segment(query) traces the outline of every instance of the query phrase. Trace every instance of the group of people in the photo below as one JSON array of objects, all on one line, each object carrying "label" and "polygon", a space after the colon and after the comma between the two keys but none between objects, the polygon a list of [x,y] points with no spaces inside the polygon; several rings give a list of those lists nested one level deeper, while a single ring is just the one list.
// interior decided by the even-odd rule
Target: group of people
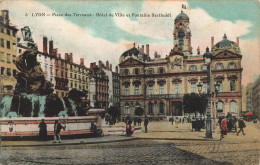
[{"label": "group of people", "polygon": [[[131,124],[132,124],[132,118],[131,120],[130,116],[127,116],[125,120],[126,126],[126,135],[129,136],[133,134],[135,130],[133,129]],[[147,129],[149,121],[149,120],[147,116],[145,116],[144,121],[145,133],[149,132],[148,131],[148,127]],[[135,118],[133,119],[134,121],[134,126],[136,126],[136,121],[138,124],[138,126],[141,126],[141,121],[143,120],[139,117],[140,118]]]},{"label": "group of people", "polygon": [[[63,128],[65,131],[66,126],[62,126],[61,121],[62,120],[55,120],[54,127],[54,142],[52,143],[57,143],[57,142],[61,143],[61,140],[60,133]],[[47,125],[44,120],[43,118],[42,120],[39,124],[38,126],[39,128],[39,136],[40,140],[48,140],[47,135]]]},{"label": "group of people", "polygon": [[[221,133],[220,140],[225,137],[223,136],[228,134],[226,133],[231,131],[230,128],[230,122],[232,122],[233,120],[231,121],[231,119],[228,123],[228,119],[227,117],[229,116],[222,118],[220,116],[219,120]],[[237,137],[241,131],[243,134],[244,135],[245,135],[244,130],[244,129],[246,126],[246,125],[242,118],[239,118],[238,121],[238,125],[239,131],[237,131]],[[235,122],[232,124],[236,124],[236,120]]]}]

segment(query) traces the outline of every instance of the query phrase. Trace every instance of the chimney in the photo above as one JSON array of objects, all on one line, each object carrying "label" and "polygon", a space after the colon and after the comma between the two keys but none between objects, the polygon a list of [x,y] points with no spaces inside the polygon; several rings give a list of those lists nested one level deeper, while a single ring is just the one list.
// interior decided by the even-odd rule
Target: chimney
[{"label": "chimney", "polygon": [[110,64],[110,70],[112,73],[112,64]]},{"label": "chimney", "polygon": [[72,64],[73,62],[73,54],[71,52],[69,55],[69,60]]},{"label": "chimney", "polygon": [[237,44],[239,47],[239,37],[237,37]]},{"label": "chimney", "polygon": [[7,10],[1,10],[1,15],[3,19],[3,23],[9,25],[9,20],[10,22],[9,17],[9,11]]},{"label": "chimney", "polygon": [[106,61],[106,70],[109,70],[109,63],[110,62]]},{"label": "chimney", "polygon": [[101,73],[102,69],[102,63],[103,62],[99,61],[99,70]]},{"label": "chimney", "polygon": [[65,53],[65,60],[68,61],[69,61],[69,57],[68,53]]},{"label": "chimney", "polygon": [[116,66],[116,73],[118,73],[118,66]]},{"label": "chimney", "polygon": [[53,45],[53,40],[50,40],[49,43],[49,54],[52,55]]},{"label": "chimney", "polygon": [[213,49],[214,45],[214,37],[212,35],[211,40],[211,51]]},{"label": "chimney", "polygon": [[142,45],[142,49],[141,50],[143,54],[144,52],[144,45]]},{"label": "chimney", "polygon": [[47,48],[48,41],[47,37],[43,37],[43,53],[47,54],[48,53]]},{"label": "chimney", "polygon": [[80,65],[83,66],[84,66],[84,58],[80,58]]},{"label": "chimney", "polygon": [[57,47],[56,49],[52,49],[52,53],[51,54],[57,57],[58,51]]},{"label": "chimney", "polygon": [[149,58],[149,44],[146,44],[146,53]]}]

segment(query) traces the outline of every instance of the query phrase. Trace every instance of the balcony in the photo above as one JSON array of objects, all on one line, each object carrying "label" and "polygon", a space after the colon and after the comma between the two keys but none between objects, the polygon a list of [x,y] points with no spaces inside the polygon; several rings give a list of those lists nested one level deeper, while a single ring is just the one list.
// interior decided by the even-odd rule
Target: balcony
[{"label": "balcony", "polygon": [[152,95],[147,95],[146,98],[149,99],[164,99],[179,98],[183,98],[184,94],[156,94]]}]

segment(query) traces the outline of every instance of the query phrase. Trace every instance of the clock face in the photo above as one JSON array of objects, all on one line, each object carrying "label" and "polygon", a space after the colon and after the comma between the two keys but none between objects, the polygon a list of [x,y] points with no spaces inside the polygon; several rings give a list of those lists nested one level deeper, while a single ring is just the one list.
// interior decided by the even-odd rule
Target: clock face
[{"label": "clock face", "polygon": [[184,38],[185,36],[185,32],[181,29],[178,33],[178,38]]}]

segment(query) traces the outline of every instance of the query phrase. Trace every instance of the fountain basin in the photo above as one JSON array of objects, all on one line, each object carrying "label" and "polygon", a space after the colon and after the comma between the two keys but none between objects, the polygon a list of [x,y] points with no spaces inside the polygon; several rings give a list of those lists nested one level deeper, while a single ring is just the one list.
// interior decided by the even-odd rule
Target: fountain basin
[{"label": "fountain basin", "polygon": [[102,127],[102,120],[100,116],[82,116],[78,117],[18,117],[4,118],[0,118],[1,130],[1,137],[5,138],[8,137],[34,137],[39,136],[39,128],[38,126],[42,119],[44,119],[46,124],[47,124],[47,136],[54,135],[54,126],[55,120],[59,120],[60,119],[63,126],[66,126],[65,130],[61,130],[61,135],[78,135],[89,134],[93,133],[91,130],[91,123],[93,123],[98,127]]}]

